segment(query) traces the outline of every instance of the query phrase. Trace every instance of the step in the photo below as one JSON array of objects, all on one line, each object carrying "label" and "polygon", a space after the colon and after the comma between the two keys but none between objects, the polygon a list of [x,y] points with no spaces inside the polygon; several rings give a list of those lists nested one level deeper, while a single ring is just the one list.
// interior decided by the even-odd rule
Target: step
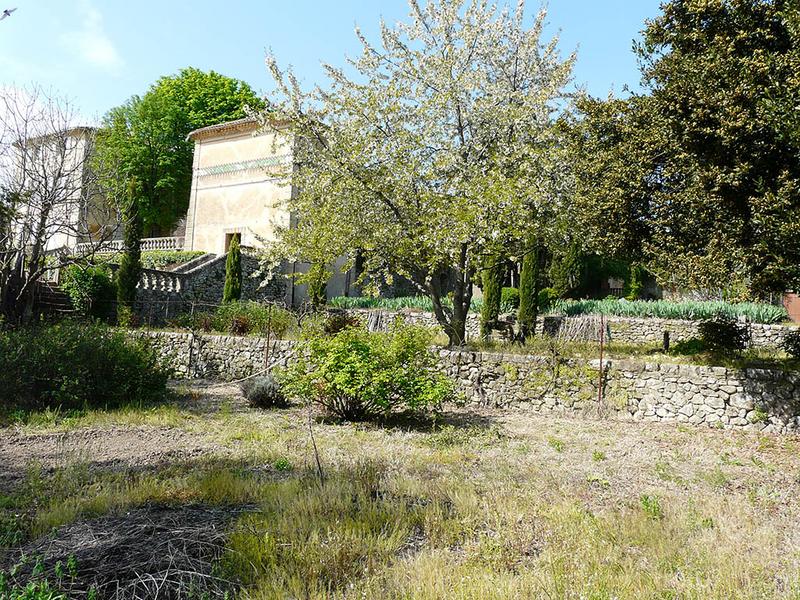
[{"label": "step", "polygon": [[170,272],[177,273],[185,273],[193,269],[201,266],[215,259],[217,255],[212,253],[206,253],[191,260],[175,268]]}]

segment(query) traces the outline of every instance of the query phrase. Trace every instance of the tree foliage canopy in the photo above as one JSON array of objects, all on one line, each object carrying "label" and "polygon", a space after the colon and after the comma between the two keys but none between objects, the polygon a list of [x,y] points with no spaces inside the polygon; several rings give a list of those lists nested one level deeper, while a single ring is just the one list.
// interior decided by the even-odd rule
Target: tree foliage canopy
[{"label": "tree foliage canopy", "polygon": [[[528,23],[522,1],[515,11],[493,9],[483,1],[445,0],[421,5],[411,0],[411,20],[392,28],[382,23],[379,46],[371,43],[357,31],[363,52],[350,63],[350,70],[327,66],[331,87],[305,94],[291,72],[282,72],[274,59],[267,60],[280,94],[265,115],[265,122],[286,121],[298,141],[293,181],[299,193],[290,202],[299,223],[282,237],[298,258],[313,262],[327,262],[358,249],[369,275],[404,275],[432,299],[436,314],[454,344],[464,342],[464,320],[470,303],[473,282],[490,245],[521,246],[533,231],[540,236],[553,235],[569,181],[565,173],[560,133],[552,124],[571,72],[572,58],[561,60],[554,40],[543,42],[544,12]],[[453,309],[442,301],[449,294],[453,299]]]},{"label": "tree foliage canopy", "polygon": [[800,55],[797,10],[783,0],[673,0],[662,5],[662,14],[647,24],[642,42],[636,47],[648,95],[604,102],[588,99],[582,105],[584,116],[575,145],[582,169],[577,200],[596,245],[642,259],[663,285],[712,289],[726,288],[732,281],[744,282],[755,296],[800,285],[800,139],[796,106],[800,105]]},{"label": "tree foliage canopy", "polygon": [[193,143],[185,138],[192,130],[244,117],[248,108],[259,109],[264,105],[247,83],[213,72],[204,72],[194,68],[187,68],[172,76],[161,77],[143,97],[135,96],[106,115],[97,140],[96,163],[111,196],[125,198],[129,180],[136,180],[140,195],[137,199],[147,230],[169,230],[186,213],[191,188]]}]

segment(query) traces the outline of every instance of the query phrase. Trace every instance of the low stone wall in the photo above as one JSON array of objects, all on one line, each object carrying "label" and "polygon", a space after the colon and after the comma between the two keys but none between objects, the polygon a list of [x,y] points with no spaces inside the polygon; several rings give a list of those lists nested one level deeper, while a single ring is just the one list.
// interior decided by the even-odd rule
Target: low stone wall
[{"label": "low stone wall", "polygon": [[[534,412],[587,415],[628,420],[673,422],[716,427],[786,433],[800,429],[800,373],[758,369],[735,370],[717,367],[613,361],[604,363],[602,380],[599,362],[508,354],[464,352],[441,349],[438,353],[441,369],[457,382],[460,392],[471,402],[491,406],[528,405]],[[178,377],[216,379],[229,381],[244,378],[271,366],[286,366],[296,355],[296,344],[289,341],[271,341],[261,338],[136,331],[132,336],[148,339],[172,364]]]},{"label": "low stone wall", "polygon": [[785,433],[800,430],[800,373],[760,369],[739,370],[705,366],[645,363],[630,361],[605,361],[601,380],[600,361],[559,360],[523,355],[454,352],[443,350],[438,353],[446,373],[459,382],[460,388],[471,401],[496,406],[525,402],[535,411],[568,414],[580,414],[629,420],[670,422],[726,428]]},{"label": "low stone wall", "polygon": [[[636,345],[643,344],[659,345],[663,343],[664,333],[669,332],[670,340],[672,344],[698,337],[700,321],[675,320],[646,318],[608,317],[607,322],[611,342]],[[365,322],[370,323],[373,330],[385,330],[389,324],[399,317],[406,323],[428,327],[440,327],[433,313],[417,311],[383,311],[372,309],[350,309],[346,312],[357,316]],[[796,327],[780,325],[751,324],[751,347],[779,347],[782,343],[786,333],[797,329]],[[537,333],[547,332],[553,334],[562,326],[582,317],[557,317],[548,316],[538,319]],[[480,331],[480,316],[471,312],[467,320],[467,340],[478,340]]]},{"label": "low stone wall", "polygon": [[[164,271],[146,270],[137,289],[137,311],[143,322],[152,325],[163,324],[181,314],[194,310],[201,312],[211,312],[222,300],[225,279],[227,255],[220,255],[189,270],[181,273]],[[286,280],[281,277],[276,277],[266,285],[262,286],[259,278],[252,276],[260,270],[258,260],[254,257],[242,253],[242,300],[271,301],[284,301],[286,291]]]},{"label": "low stone wall", "polygon": [[192,379],[209,379],[227,381],[238,380],[252,375],[268,367],[286,366],[295,354],[296,345],[293,341],[272,340],[256,337],[242,337],[138,330],[129,333],[133,337],[147,339],[171,365],[177,378]]}]

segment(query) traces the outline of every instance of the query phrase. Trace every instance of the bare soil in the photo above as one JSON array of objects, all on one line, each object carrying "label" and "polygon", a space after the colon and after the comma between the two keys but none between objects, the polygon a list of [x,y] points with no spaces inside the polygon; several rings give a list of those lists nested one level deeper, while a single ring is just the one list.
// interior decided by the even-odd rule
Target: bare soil
[{"label": "bare soil", "polygon": [[26,433],[6,430],[0,433],[0,491],[11,489],[34,464],[47,470],[79,463],[87,464],[91,469],[139,469],[156,468],[162,465],[189,462],[213,451],[214,446],[199,437],[178,429],[160,427],[140,427],[132,428],[115,427],[107,429],[85,429],[55,433]]}]

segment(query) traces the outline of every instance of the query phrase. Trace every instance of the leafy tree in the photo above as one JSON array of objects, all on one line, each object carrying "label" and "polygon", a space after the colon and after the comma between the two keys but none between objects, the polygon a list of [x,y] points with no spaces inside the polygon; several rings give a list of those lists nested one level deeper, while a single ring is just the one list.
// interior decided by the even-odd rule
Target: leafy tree
[{"label": "leafy tree", "polygon": [[484,263],[490,245],[520,248],[531,233],[542,239],[556,236],[569,186],[561,132],[552,124],[574,59],[561,60],[554,41],[542,42],[543,11],[528,25],[523,1],[515,11],[498,10],[479,0],[429,1],[424,7],[411,0],[411,21],[392,27],[382,24],[380,47],[372,44],[358,33],[364,51],[351,63],[357,75],[352,78],[335,66],[327,66],[331,87],[305,94],[291,72],[282,72],[273,58],[267,59],[279,93],[264,118],[265,124],[281,122],[297,140],[292,180],[298,191],[289,203],[298,223],[282,235],[288,254],[311,262],[324,253],[328,263],[359,248],[364,264],[364,280],[403,275],[432,300],[434,311],[452,346],[464,343],[465,324],[478,266]]},{"label": "leafy tree", "polygon": [[662,285],[714,289],[728,286],[732,282],[745,282],[754,296],[797,286],[800,281],[800,143],[797,109],[800,92],[797,8],[785,0],[673,0],[662,4],[662,15],[646,24],[643,41],[636,48],[648,94],[627,100],[585,101],[575,144],[580,169],[578,201],[586,230],[596,247],[642,261]]},{"label": "leafy tree", "polygon": [[480,323],[482,339],[488,339],[491,329],[491,325],[496,322],[499,316],[501,307],[502,291],[505,275],[505,264],[502,256],[498,254],[494,254],[489,257],[486,264],[482,270],[483,303],[481,309],[481,318]]},{"label": "leafy tree", "polygon": [[242,286],[242,276],[241,253],[238,236],[234,236],[231,241],[226,261],[226,272],[223,293],[223,303],[227,303],[239,300],[241,298]]},{"label": "leafy tree", "polygon": [[137,199],[147,231],[153,234],[170,230],[186,212],[191,188],[193,143],[185,138],[192,130],[244,117],[248,108],[259,109],[264,105],[247,83],[212,72],[207,73],[188,67],[176,75],[160,78],[143,97],[134,96],[123,105],[113,109],[105,116],[103,126],[98,135],[96,151],[96,166],[110,195],[121,198],[131,177],[138,181],[141,196]]}]

